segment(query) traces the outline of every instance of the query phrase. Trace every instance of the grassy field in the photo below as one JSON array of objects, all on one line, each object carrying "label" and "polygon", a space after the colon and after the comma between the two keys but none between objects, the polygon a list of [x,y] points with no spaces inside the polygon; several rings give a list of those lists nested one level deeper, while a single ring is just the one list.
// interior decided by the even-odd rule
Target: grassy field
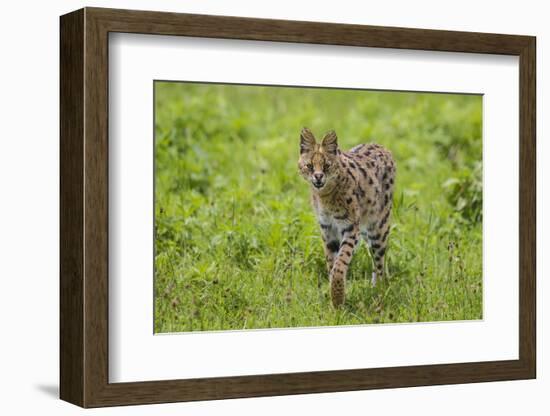
[{"label": "grassy field", "polygon": [[[156,145],[155,212],[155,332],[346,325],[373,323],[482,319],[482,219],[481,158],[482,102],[480,96],[212,85],[155,82]],[[298,175],[299,132],[306,125],[318,135],[332,128],[337,132],[341,148],[347,149],[358,143],[376,141],[391,150],[398,165],[392,227],[386,265],[391,277],[374,287],[370,285],[371,261],[363,242],[357,250],[348,274],[347,299],[343,309],[335,310],[331,305],[321,238],[309,200],[309,185]]]}]

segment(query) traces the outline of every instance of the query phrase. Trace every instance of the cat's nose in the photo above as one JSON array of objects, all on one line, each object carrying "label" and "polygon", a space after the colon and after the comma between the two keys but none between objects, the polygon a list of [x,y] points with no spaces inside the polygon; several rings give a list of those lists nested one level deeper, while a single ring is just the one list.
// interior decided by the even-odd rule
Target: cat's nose
[{"label": "cat's nose", "polygon": [[314,175],[313,175],[316,181],[320,182],[323,178],[324,174],[322,173],[314,173]]}]

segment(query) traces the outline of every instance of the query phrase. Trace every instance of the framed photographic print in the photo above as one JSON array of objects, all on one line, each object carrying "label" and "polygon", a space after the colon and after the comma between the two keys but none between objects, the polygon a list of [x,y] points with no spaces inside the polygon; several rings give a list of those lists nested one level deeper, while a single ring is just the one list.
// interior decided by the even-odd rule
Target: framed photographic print
[{"label": "framed photographic print", "polygon": [[91,407],[524,379],[536,376],[535,291],[535,37],[91,8],[61,16],[61,215],[60,398],[83,407]]}]

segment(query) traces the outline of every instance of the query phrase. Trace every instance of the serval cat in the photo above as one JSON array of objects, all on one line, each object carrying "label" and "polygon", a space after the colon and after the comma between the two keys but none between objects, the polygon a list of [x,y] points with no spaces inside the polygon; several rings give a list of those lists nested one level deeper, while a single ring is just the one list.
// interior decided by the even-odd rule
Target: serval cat
[{"label": "serval cat", "polygon": [[346,152],[339,150],[336,133],[332,131],[328,132],[319,144],[309,129],[303,128],[300,137],[300,156],[298,165],[301,174],[311,185],[312,204],[320,227],[324,244],[330,282],[332,303],[336,308],[345,302],[345,283],[348,267],[361,236],[368,246],[373,263],[372,284],[384,276],[384,261],[390,228],[390,216],[392,208],[393,191],[396,169],[395,163],[390,152],[378,144],[361,144]]}]

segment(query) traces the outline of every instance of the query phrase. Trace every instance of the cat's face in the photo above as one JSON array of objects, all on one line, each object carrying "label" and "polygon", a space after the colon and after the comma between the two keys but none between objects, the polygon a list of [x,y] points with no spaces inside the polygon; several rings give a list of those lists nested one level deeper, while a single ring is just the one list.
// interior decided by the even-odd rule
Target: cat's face
[{"label": "cat's face", "polygon": [[338,175],[339,170],[337,137],[335,133],[331,131],[325,135],[320,143],[317,142],[312,132],[305,127],[301,132],[300,139],[300,156],[298,164],[299,170],[302,176],[306,181],[310,182],[314,189],[321,190]]}]

